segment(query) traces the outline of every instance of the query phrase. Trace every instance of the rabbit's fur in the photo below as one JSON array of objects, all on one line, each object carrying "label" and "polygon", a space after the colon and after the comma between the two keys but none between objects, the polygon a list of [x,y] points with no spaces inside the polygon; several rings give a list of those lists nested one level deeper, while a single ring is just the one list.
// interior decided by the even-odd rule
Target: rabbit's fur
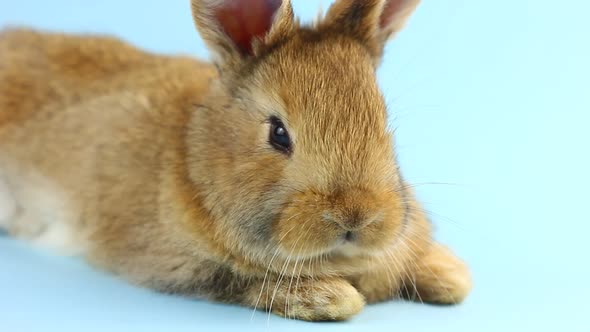
[{"label": "rabbit's fur", "polygon": [[[193,11],[198,29],[215,57],[215,65],[189,58],[158,56],[143,52],[120,41],[105,37],[60,35],[23,30],[6,30],[0,34],[0,201],[0,224],[15,236],[83,255],[95,265],[124,277],[132,282],[166,292],[185,294],[270,310],[281,315],[308,320],[337,320],[349,318],[369,303],[404,296],[435,303],[456,303],[462,301],[472,287],[467,267],[444,247],[432,241],[429,222],[399,173],[387,124],[385,104],[374,78],[386,41],[400,29],[419,0],[337,0],[323,19],[312,26],[301,26],[294,18],[289,1],[261,1],[193,0]],[[238,18],[243,3],[258,14],[259,26],[256,33],[232,32],[223,10]],[[269,144],[270,118],[282,120],[293,144],[288,151],[279,151]]]}]

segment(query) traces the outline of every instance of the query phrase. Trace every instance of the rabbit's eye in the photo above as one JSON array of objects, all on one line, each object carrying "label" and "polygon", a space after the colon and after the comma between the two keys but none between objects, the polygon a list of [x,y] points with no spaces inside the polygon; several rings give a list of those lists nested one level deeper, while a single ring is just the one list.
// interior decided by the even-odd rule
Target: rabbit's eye
[{"label": "rabbit's eye", "polygon": [[287,130],[281,120],[273,116],[270,120],[270,126],[269,141],[272,146],[276,149],[282,152],[287,154],[291,152],[291,141]]}]

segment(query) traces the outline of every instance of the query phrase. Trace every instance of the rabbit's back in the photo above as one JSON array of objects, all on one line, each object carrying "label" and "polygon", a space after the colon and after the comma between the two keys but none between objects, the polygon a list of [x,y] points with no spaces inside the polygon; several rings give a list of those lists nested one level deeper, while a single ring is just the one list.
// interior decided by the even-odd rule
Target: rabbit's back
[{"label": "rabbit's back", "polygon": [[0,32],[0,126],[6,122],[22,120],[50,106],[66,106],[107,94],[122,91],[136,91],[150,94],[156,91],[169,94],[165,97],[172,99],[184,89],[194,89],[201,90],[207,86],[209,78],[214,76],[214,70],[209,64],[200,62],[190,58],[159,56],[144,52],[116,38],[97,36],[80,36],[38,32],[31,30],[12,29]]}]

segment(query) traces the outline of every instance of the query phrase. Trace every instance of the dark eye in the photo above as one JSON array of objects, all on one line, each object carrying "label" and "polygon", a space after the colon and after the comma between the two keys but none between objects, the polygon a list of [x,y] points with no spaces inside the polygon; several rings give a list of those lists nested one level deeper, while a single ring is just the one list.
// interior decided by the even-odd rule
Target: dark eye
[{"label": "dark eye", "polygon": [[291,141],[285,125],[277,118],[273,116],[270,120],[270,126],[269,141],[272,146],[276,149],[284,153],[291,153]]}]

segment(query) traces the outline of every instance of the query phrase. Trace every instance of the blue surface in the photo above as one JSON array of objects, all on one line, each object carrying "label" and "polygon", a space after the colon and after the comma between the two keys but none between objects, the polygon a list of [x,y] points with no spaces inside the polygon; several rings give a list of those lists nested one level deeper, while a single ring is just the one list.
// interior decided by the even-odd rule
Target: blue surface
[{"label": "blue surface", "polygon": [[[400,302],[371,306],[350,322],[313,324],[285,320],[243,308],[206,303],[152,293],[93,270],[77,259],[56,257],[0,236],[0,331],[208,331],[215,330],[404,331],[590,331],[588,303],[590,291],[588,191],[590,187],[589,125],[590,121],[590,3],[586,1],[445,0],[425,1],[400,37],[388,47],[386,58],[379,75],[392,112],[403,170],[430,211],[437,228],[436,237],[449,244],[472,265],[475,287],[471,297],[460,307],[436,307]],[[68,31],[113,33],[153,51],[190,53],[204,58],[207,53],[193,28],[187,0],[159,1],[0,0],[0,25],[21,24]],[[320,1],[294,0],[297,13],[308,19],[315,15]]]}]

